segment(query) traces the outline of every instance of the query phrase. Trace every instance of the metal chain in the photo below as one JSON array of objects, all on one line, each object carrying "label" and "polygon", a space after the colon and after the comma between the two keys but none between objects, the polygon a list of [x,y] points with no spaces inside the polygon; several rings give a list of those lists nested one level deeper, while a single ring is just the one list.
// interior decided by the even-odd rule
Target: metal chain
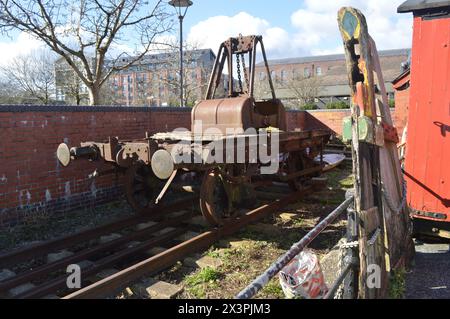
[{"label": "metal chain", "polygon": [[[347,249],[354,249],[358,247],[359,245],[358,241],[347,242],[347,241],[344,237],[343,239],[343,243],[339,245],[338,267],[338,269],[342,271],[343,267],[343,266],[347,261],[348,263],[347,256]],[[343,299],[344,293],[344,281],[339,287],[334,296],[334,299]]]},{"label": "metal chain", "polygon": [[406,200],[407,188],[406,183],[404,179],[402,182],[402,196],[400,204],[396,207],[396,206],[393,202],[392,198],[390,197],[389,193],[384,187],[383,185],[382,190],[383,197],[386,203],[390,210],[397,214],[401,214],[400,213],[405,206],[406,202]]},{"label": "metal chain", "polygon": [[[240,59],[238,54],[236,61],[237,63],[237,70],[238,80],[241,93],[242,91],[243,93],[243,86],[241,74],[240,65]],[[231,74],[230,76],[232,76]]]},{"label": "metal chain", "polygon": [[244,76],[246,83],[247,91],[248,93],[249,87],[249,80],[247,71],[245,62],[245,58],[244,54],[241,54],[242,61],[242,65],[244,74]]},{"label": "metal chain", "polygon": [[[343,248],[343,245],[347,244],[345,243],[344,243],[340,245],[338,260],[338,269],[341,271],[343,268],[343,264],[342,263],[346,254],[346,249]],[[344,284],[341,284],[337,290],[334,296],[334,299],[343,299],[344,293]]]},{"label": "metal chain", "polygon": [[359,242],[358,241],[354,241],[352,242],[344,243],[340,245],[340,248],[344,249],[353,248],[357,248],[359,246]]},{"label": "metal chain", "polygon": [[[359,248],[359,241],[348,241],[348,239],[344,237],[341,240],[339,244],[338,268],[342,272],[345,266],[348,262],[348,258],[355,255],[358,255],[357,249]],[[345,279],[338,288],[335,294],[334,299],[343,299],[345,295]],[[351,216],[357,217],[354,214],[353,208],[347,208],[348,215],[347,219],[347,223],[350,223]],[[348,190],[345,195],[346,198],[350,196],[355,196]],[[347,229],[347,232],[352,231],[350,229]],[[356,223],[356,219],[354,222]]]}]

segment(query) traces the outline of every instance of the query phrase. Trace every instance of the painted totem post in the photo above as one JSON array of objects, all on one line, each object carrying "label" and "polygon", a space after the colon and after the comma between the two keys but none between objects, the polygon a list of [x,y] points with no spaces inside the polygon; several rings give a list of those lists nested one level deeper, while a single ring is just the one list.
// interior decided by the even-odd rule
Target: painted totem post
[{"label": "painted totem post", "polygon": [[359,275],[359,298],[382,298],[387,296],[388,286],[388,274],[392,267],[402,263],[402,258],[405,247],[410,247],[411,239],[408,229],[409,217],[403,201],[404,187],[396,146],[398,139],[397,133],[392,124],[385,88],[375,44],[369,34],[364,15],[357,9],[346,7],[338,11],[338,22],[344,44],[349,82],[352,93],[352,116],[344,120],[344,139],[352,140],[353,171],[355,178],[355,208],[358,217],[360,270]]}]

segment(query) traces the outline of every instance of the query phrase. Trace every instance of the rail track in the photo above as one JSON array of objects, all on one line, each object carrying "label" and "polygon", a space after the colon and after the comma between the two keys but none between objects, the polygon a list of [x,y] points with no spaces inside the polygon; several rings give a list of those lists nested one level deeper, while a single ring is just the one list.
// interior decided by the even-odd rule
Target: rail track
[{"label": "rail track", "polygon": [[[256,209],[244,212],[233,218],[220,227],[206,229],[192,222],[192,218],[200,214],[196,198],[191,198],[160,208],[151,215],[130,217],[112,223],[44,243],[6,253],[0,255],[0,268],[14,267],[21,270],[9,278],[0,282],[0,297],[5,298],[27,299],[32,298],[61,298],[65,299],[84,298],[98,298],[112,295],[129,284],[145,275],[152,275],[167,268],[191,254],[206,249],[224,236],[229,236],[243,227],[268,215],[297,200],[302,196],[311,192],[322,184],[316,183],[296,192],[268,201]],[[81,265],[82,288],[75,291],[67,288],[67,266],[74,264]],[[103,278],[98,274],[113,267],[121,271]],[[64,250],[65,255],[49,260],[50,254]]]}]

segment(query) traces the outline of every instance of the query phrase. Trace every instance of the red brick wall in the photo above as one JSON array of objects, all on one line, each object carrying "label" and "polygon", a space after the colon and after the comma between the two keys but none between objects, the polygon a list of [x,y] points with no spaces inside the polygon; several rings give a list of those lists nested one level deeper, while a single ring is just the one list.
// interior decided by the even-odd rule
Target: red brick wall
[{"label": "red brick wall", "polygon": [[344,117],[350,116],[350,110],[313,110],[307,112],[311,117],[310,122],[322,123],[322,124],[331,129],[334,133],[338,135],[342,135],[342,125]]},{"label": "red brick wall", "polygon": [[[320,127],[321,125],[329,128],[337,135],[342,136],[342,125],[344,117],[350,116],[350,110],[313,110],[308,112],[309,115],[306,122],[307,127],[316,128]],[[402,133],[403,129],[406,125],[407,121],[407,113],[405,113],[405,107],[407,111],[407,105],[409,97],[408,92],[402,98],[406,100],[406,106],[402,108],[402,107],[391,109],[391,114],[398,133],[400,137]],[[396,106],[397,104],[397,96],[396,98]]]},{"label": "red brick wall", "polygon": [[407,90],[400,91],[396,91],[395,96],[395,106],[396,104],[394,115],[394,121],[396,125],[397,129],[397,130],[400,136],[402,135],[403,130],[407,124],[408,113],[409,99],[409,89],[405,89]]},{"label": "red brick wall", "polygon": [[61,167],[55,155],[57,146],[64,141],[71,146],[79,145],[80,141],[95,140],[104,140],[111,136],[118,136],[122,139],[143,138],[146,132],[168,131],[180,127],[190,128],[190,113],[165,109],[163,112],[154,109],[150,112],[140,108],[37,107],[15,106],[0,106],[0,221],[14,220],[20,218],[22,214],[41,210],[62,211],[106,201],[120,193],[119,182],[115,176],[106,176],[98,178],[94,181],[86,179],[89,174],[105,165],[100,162],[75,161],[66,168]]},{"label": "red brick wall", "polygon": [[[91,107],[58,107],[0,106],[0,223],[10,220],[20,219],[23,213],[31,213],[45,210],[53,212],[64,211],[79,207],[84,207],[109,200],[122,194],[121,181],[112,175],[90,180],[86,177],[97,168],[106,168],[102,162],[73,161],[68,168],[61,167],[56,157],[57,146],[63,141],[74,147],[81,142],[90,140],[97,141],[105,140],[110,136],[117,136],[122,139],[144,138],[146,130],[150,133],[172,130],[179,127],[190,129],[190,109],[154,108]],[[287,112],[288,130],[320,128],[324,128],[328,126],[338,134],[341,134],[342,118],[348,115],[349,111],[331,111]]]}]

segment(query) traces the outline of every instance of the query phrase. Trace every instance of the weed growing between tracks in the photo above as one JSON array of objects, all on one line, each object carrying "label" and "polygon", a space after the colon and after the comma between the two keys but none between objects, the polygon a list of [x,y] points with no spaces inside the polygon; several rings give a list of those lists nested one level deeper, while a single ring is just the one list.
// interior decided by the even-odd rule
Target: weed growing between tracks
[{"label": "weed growing between tracks", "polygon": [[[351,166],[343,166],[324,175],[328,178],[327,188],[311,195],[299,202],[285,208],[277,214],[267,218],[256,224],[247,227],[231,237],[222,240],[202,254],[220,260],[218,268],[191,269],[188,265],[181,263],[170,270],[159,274],[156,279],[182,285],[186,288],[177,298],[232,298],[297,241],[301,238],[345,199],[345,191],[352,186]],[[325,256],[345,233],[346,218],[344,213],[340,218],[322,233],[309,247],[321,257]],[[255,298],[285,298],[276,276],[258,294]]]},{"label": "weed growing between tracks", "polygon": [[223,275],[221,271],[208,267],[207,267],[193,274],[187,276],[184,280],[186,286],[186,290],[187,294],[191,295],[195,298],[206,298],[206,290],[210,289],[219,288],[218,282]]}]

